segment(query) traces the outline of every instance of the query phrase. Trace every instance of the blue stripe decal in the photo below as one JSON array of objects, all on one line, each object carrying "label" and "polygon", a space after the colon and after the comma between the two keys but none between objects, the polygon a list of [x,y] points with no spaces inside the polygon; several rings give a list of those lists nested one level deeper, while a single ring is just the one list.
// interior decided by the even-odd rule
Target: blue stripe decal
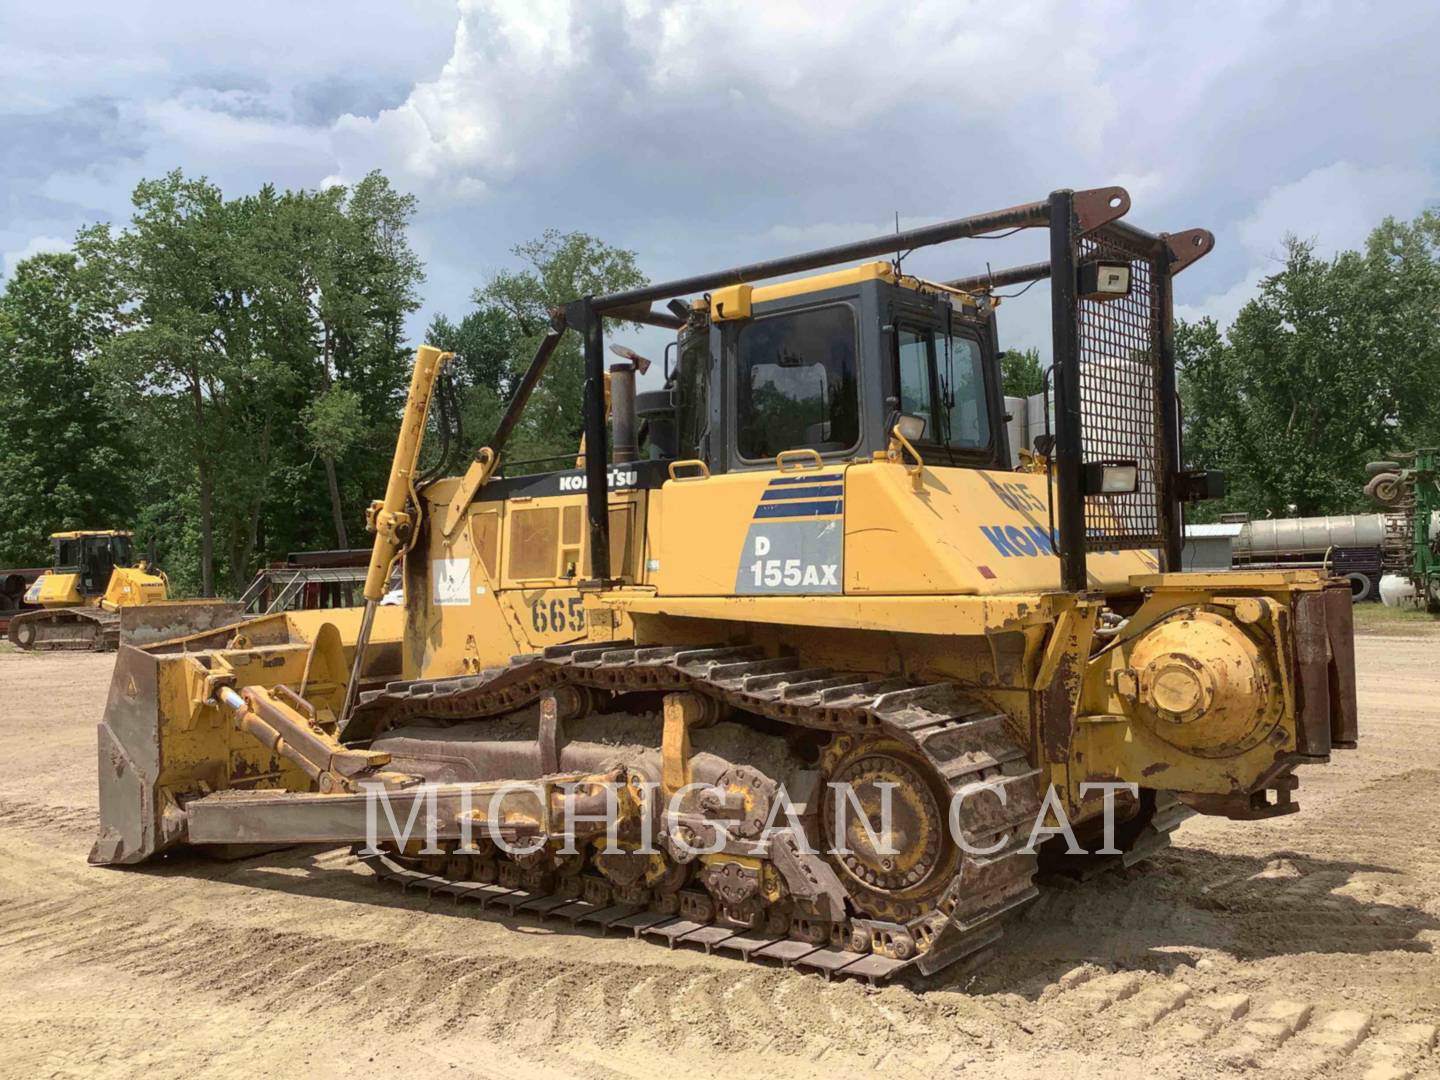
[{"label": "blue stripe decal", "polygon": [[809,487],[793,487],[767,490],[762,496],[762,501],[770,501],[794,499],[810,499],[830,497],[843,497],[843,485],[820,485]]},{"label": "blue stripe decal", "polygon": [[782,476],[770,480],[770,486],[775,486],[818,483],[823,482],[837,482],[842,480],[842,474],[808,475],[796,476]]},{"label": "blue stripe decal", "polygon": [[754,515],[755,519],[801,517],[814,517],[836,515],[842,513],[843,499],[803,502],[763,504],[758,506]]}]

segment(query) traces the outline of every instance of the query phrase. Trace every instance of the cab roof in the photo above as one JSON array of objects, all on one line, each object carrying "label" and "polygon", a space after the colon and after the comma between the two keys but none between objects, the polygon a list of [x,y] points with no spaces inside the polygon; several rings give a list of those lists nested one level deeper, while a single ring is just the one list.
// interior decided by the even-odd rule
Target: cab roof
[{"label": "cab roof", "polygon": [[50,534],[50,540],[79,539],[93,537],[131,537],[133,532],[126,530],[74,530]]},{"label": "cab roof", "polygon": [[881,281],[919,293],[948,295],[964,306],[974,309],[988,309],[995,301],[939,283],[898,272],[894,263],[886,261],[874,261],[842,269],[762,286],[738,285],[716,290],[705,299],[697,300],[694,305],[698,310],[707,310],[712,319],[720,320],[748,317],[751,305],[801,296],[868,281]]}]

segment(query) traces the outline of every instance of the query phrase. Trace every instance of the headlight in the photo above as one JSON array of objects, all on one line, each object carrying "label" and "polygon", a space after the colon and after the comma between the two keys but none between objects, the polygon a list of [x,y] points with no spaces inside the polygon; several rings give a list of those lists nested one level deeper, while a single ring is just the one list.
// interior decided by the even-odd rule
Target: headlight
[{"label": "headlight", "polygon": [[1084,491],[1086,495],[1106,495],[1134,493],[1138,487],[1138,463],[1131,462],[1100,462],[1086,463],[1084,467]]},{"label": "headlight", "polygon": [[926,421],[923,417],[912,415],[900,415],[896,422],[895,429],[902,437],[911,442],[917,441],[923,437],[926,426]]}]

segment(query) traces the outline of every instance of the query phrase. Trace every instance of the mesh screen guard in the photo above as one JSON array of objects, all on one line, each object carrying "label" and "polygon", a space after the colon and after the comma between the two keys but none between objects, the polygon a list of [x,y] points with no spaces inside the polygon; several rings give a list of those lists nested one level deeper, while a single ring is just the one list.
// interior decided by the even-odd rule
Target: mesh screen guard
[{"label": "mesh screen guard", "polygon": [[1153,252],[1127,242],[1127,238],[1104,229],[1077,238],[1076,264],[1093,260],[1128,261],[1131,268],[1131,291],[1123,298],[1101,301],[1079,299],[1077,305],[1082,461],[1135,461],[1138,465],[1138,484],[1134,493],[1088,496],[1085,501],[1085,545],[1087,552],[1164,547],[1161,476],[1164,460],[1162,449],[1161,382],[1163,306],[1156,285],[1159,275],[1169,272]]}]

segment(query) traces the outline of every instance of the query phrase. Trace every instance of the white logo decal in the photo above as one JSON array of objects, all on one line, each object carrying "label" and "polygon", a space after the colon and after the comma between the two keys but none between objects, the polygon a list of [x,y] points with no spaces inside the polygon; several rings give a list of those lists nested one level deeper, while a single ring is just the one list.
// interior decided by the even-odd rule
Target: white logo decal
[{"label": "white logo decal", "polygon": [[471,583],[469,559],[437,559],[432,561],[432,575],[433,587],[432,602],[437,606],[469,604]]},{"label": "white logo decal", "polygon": [[[633,487],[638,483],[638,471],[634,470],[612,471],[607,473],[607,481],[609,488],[614,489]],[[563,492],[580,491],[586,491],[588,486],[586,475],[560,476],[558,482],[559,490]]]}]

